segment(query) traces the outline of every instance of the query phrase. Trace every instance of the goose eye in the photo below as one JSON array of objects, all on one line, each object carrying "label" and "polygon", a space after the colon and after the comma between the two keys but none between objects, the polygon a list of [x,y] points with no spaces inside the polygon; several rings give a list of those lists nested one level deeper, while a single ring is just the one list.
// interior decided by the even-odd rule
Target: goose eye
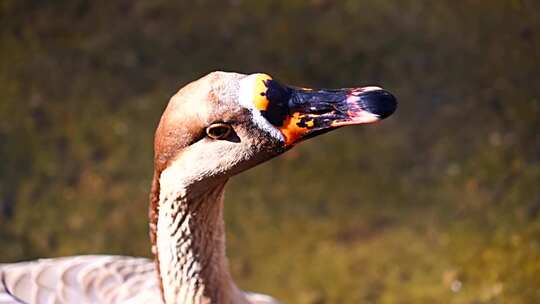
[{"label": "goose eye", "polygon": [[230,125],[223,123],[214,123],[206,128],[206,133],[210,138],[215,139],[223,139],[227,137],[228,137],[232,130],[232,128]]}]

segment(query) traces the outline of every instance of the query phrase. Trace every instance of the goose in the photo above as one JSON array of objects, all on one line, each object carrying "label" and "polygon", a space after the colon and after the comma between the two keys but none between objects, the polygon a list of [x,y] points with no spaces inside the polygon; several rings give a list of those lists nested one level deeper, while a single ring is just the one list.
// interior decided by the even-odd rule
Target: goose
[{"label": "goose", "polygon": [[232,281],[225,252],[225,229],[223,219],[223,198],[225,185],[230,177],[283,153],[302,141],[343,126],[367,124],[376,122],[393,114],[397,105],[395,96],[379,87],[365,87],[331,90],[302,88],[283,85],[267,74],[261,73],[247,75],[227,72],[212,72],[180,89],[170,100],[159,122],[154,139],[154,173],[150,196],[149,227],[154,260],[123,256],[88,255],[47,259],[0,265],[0,304],[31,303],[186,303],[262,304],[279,303],[273,297],[242,291]]}]

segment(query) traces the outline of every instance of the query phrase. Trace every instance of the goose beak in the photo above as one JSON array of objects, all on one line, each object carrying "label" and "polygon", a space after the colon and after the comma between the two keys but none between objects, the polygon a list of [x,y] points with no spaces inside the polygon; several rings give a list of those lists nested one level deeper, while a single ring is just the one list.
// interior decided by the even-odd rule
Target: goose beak
[{"label": "goose beak", "polygon": [[393,114],[397,107],[396,98],[390,93],[378,87],[365,87],[361,88],[332,90],[290,88],[291,94],[288,104],[289,113],[283,123],[279,128],[286,140],[286,145],[292,145],[303,140],[319,135],[343,126],[368,124],[377,122]]},{"label": "goose beak", "polygon": [[389,92],[378,87],[349,88],[332,90],[299,88],[282,85],[265,74],[253,74],[256,95],[253,101],[255,105],[266,119],[280,130],[286,140],[286,146],[291,146],[301,141],[327,132],[343,126],[368,124],[377,122],[393,114],[397,107],[396,98]]}]

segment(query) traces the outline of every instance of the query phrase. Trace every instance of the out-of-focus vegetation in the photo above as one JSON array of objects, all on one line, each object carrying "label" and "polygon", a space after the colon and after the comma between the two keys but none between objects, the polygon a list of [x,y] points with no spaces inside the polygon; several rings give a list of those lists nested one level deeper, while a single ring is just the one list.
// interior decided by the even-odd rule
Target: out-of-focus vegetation
[{"label": "out-of-focus vegetation", "polygon": [[401,104],[395,115],[380,125],[342,129],[301,145],[284,156],[235,178],[229,188],[227,199],[228,251],[234,276],[242,288],[269,293],[289,303],[540,303],[540,6],[538,1],[498,0],[430,1],[426,0],[276,1],[38,1],[2,0],[0,4],[0,262],[42,257],[91,253],[106,253],[150,256],[147,233],[147,197],[152,170],[152,134],[169,96],[185,83],[213,70],[229,70],[247,73],[264,71],[292,85],[333,87],[378,84],[394,92]]}]

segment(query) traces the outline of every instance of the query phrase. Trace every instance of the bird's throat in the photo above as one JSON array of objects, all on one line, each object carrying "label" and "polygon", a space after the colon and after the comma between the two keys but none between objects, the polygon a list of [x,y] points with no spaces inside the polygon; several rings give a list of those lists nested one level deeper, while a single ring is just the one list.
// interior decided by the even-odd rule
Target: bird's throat
[{"label": "bird's throat", "polygon": [[165,180],[162,174],[160,182],[159,201],[157,213],[156,238],[156,254],[165,303],[243,303],[240,292],[233,283],[228,270],[227,260],[225,254],[225,232],[223,218],[223,195],[225,182],[208,188],[205,192],[194,195],[189,192],[188,187],[183,187],[179,181],[172,182]]}]

